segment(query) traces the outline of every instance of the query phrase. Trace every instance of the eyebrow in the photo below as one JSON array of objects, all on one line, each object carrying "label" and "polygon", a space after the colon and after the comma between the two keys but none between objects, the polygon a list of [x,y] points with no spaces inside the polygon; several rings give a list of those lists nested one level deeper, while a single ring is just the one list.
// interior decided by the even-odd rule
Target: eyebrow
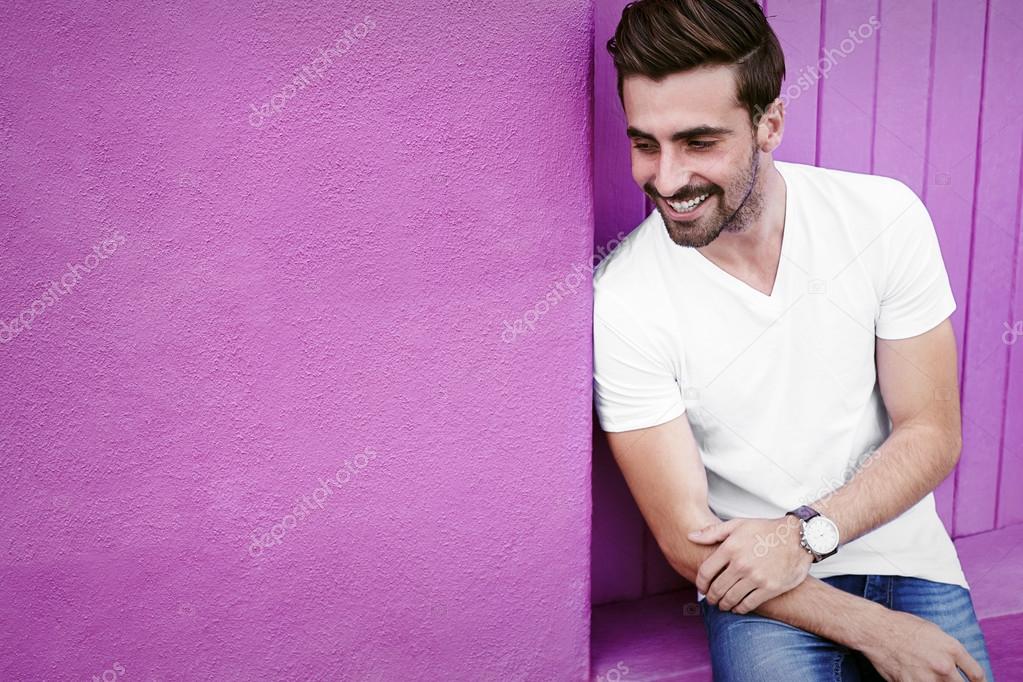
[{"label": "eyebrow", "polygon": [[[671,142],[686,140],[697,137],[710,136],[725,136],[734,132],[729,128],[706,125],[702,125],[675,132],[671,137]],[[627,135],[630,139],[634,139],[638,138],[651,140],[656,142],[656,138],[649,133],[640,130],[630,125],[626,130]]]}]

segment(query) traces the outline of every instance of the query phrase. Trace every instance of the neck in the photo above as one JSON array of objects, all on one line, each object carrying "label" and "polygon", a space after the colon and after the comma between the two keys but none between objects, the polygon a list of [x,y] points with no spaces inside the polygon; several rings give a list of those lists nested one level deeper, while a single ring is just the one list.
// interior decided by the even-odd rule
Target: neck
[{"label": "neck", "polygon": [[760,173],[754,191],[764,193],[763,210],[750,227],[742,232],[723,232],[710,244],[697,250],[714,261],[721,263],[756,267],[776,263],[780,254],[785,217],[786,189],[784,181],[769,155],[762,158]]}]

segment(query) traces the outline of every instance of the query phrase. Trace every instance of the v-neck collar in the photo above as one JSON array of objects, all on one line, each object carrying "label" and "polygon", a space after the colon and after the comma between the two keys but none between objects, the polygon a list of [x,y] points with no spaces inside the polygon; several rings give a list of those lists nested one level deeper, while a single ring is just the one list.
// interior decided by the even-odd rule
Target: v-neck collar
[{"label": "v-neck collar", "polygon": [[785,211],[779,259],[771,294],[766,294],[726,271],[693,247],[682,247],[672,241],[668,235],[662,219],[662,234],[667,245],[687,257],[712,277],[744,296],[758,301],[775,304],[782,300],[789,269],[787,256],[791,250],[792,243],[795,238],[796,222],[792,184],[780,167],[780,162],[775,161],[775,167],[781,176],[786,189],[785,194]]}]

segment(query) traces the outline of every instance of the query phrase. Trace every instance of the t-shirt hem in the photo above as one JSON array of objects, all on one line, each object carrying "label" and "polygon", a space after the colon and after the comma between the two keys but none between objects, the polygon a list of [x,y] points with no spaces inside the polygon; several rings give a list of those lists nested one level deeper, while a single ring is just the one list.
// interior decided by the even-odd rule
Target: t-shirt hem
[{"label": "t-shirt hem", "polygon": [[626,421],[616,421],[608,422],[604,420],[599,420],[601,428],[605,433],[621,432],[653,427],[666,423],[676,418],[685,413],[685,405],[679,405],[674,407],[665,416],[652,419],[651,418],[637,419]]},{"label": "t-shirt hem", "polygon": [[880,326],[875,325],[875,336],[887,340],[896,340],[914,337],[929,331],[933,329],[950,316],[957,309],[953,297],[947,296],[936,313],[921,320],[913,320]]}]

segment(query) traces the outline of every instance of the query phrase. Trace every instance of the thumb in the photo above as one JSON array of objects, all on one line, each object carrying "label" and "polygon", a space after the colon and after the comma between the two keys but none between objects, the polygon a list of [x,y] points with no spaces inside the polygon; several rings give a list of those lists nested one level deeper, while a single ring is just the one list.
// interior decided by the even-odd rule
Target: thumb
[{"label": "thumb", "polygon": [[712,524],[701,529],[688,533],[688,539],[699,544],[711,544],[723,541],[732,531],[739,522],[733,519],[728,521]]}]

